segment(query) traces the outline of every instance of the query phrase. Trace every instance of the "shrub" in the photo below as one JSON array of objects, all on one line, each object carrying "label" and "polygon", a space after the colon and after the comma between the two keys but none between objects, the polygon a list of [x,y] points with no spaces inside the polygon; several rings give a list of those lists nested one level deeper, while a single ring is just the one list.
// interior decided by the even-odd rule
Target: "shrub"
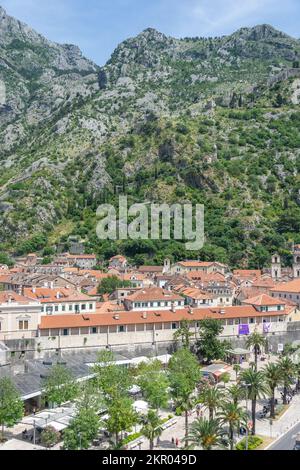
[{"label": "shrub", "polygon": [[[263,442],[263,441],[264,440],[257,436],[249,436],[248,439],[248,450],[253,450],[260,446]],[[246,438],[244,438],[236,445],[236,449],[239,450],[245,450],[246,446]]]},{"label": "shrub", "polygon": [[139,432],[132,434],[123,439],[121,443],[123,447],[124,446],[128,444],[128,443],[132,442],[142,436],[143,435]]}]

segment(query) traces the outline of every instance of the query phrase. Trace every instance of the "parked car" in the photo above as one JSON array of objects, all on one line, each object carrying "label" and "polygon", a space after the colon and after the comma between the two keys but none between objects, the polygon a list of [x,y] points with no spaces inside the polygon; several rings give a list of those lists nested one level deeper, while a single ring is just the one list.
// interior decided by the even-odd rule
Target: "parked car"
[{"label": "parked car", "polygon": [[293,451],[294,450],[300,450],[300,433],[299,433],[296,438],[295,444],[294,447]]}]

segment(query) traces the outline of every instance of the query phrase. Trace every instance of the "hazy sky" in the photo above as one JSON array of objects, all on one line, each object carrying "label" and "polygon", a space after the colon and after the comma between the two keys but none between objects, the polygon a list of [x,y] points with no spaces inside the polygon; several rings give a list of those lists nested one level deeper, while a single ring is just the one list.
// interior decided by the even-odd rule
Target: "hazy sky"
[{"label": "hazy sky", "polygon": [[0,0],[0,5],[4,7],[8,13],[27,23],[51,40],[64,43],[71,43],[79,45],[85,55],[100,65],[104,64],[111,54],[116,46],[125,39],[136,35],[147,27],[153,27],[164,33],[175,37],[194,36],[216,36],[230,33],[243,26],[252,26],[257,24],[268,23],[285,32],[295,37],[300,38],[300,0]]}]

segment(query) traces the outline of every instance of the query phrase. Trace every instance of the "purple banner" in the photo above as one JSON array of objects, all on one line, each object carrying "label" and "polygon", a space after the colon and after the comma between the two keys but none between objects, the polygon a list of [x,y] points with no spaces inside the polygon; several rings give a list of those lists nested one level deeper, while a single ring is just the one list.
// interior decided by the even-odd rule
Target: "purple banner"
[{"label": "purple banner", "polygon": [[240,324],[239,327],[239,335],[249,335],[250,331],[249,330],[249,325],[247,324]]},{"label": "purple banner", "polygon": [[271,330],[271,323],[264,323],[263,326],[263,332],[265,333],[269,333]]}]

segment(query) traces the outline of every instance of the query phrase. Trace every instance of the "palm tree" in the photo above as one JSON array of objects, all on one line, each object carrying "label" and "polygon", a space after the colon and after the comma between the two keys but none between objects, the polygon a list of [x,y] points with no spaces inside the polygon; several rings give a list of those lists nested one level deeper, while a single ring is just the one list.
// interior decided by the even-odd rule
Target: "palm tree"
[{"label": "palm tree", "polygon": [[257,370],[258,355],[262,347],[265,347],[266,343],[266,338],[261,334],[256,331],[254,331],[247,339],[246,343],[246,347],[248,348],[253,347],[255,358],[255,369]]},{"label": "palm tree", "polygon": [[152,410],[149,410],[147,414],[147,415],[142,418],[143,428],[142,426],[141,432],[148,440],[149,438],[150,446],[150,450],[154,450],[154,439],[162,434],[163,430],[161,424],[161,420],[156,411]]},{"label": "palm tree", "polygon": [[278,386],[282,383],[283,379],[282,371],[279,365],[278,364],[270,363],[263,370],[265,377],[266,383],[270,392],[271,407],[270,416],[273,420],[275,417],[275,391]]},{"label": "palm tree", "polygon": [[296,389],[299,390],[300,390],[300,362],[295,365],[295,366],[297,381]]},{"label": "palm tree", "polygon": [[233,450],[234,446],[234,433],[236,429],[239,429],[241,423],[246,425],[247,419],[247,415],[244,409],[238,405],[232,402],[223,402],[221,410],[217,415],[221,423],[229,426],[229,432],[230,450]]},{"label": "palm tree", "polygon": [[238,384],[232,384],[227,390],[227,392],[228,398],[232,400],[235,405],[238,405],[238,402],[245,398],[245,391],[243,387]]},{"label": "palm tree", "polygon": [[288,391],[292,382],[292,380],[296,373],[296,369],[295,365],[290,358],[284,356],[283,358],[282,356],[278,362],[278,365],[282,375],[283,391],[283,404],[287,404],[287,397]]},{"label": "palm tree", "polygon": [[206,387],[200,394],[199,398],[201,403],[202,403],[208,408],[209,412],[209,420],[213,420],[215,411],[219,408],[224,398],[224,391],[219,389],[217,386],[209,386],[211,387]]},{"label": "palm tree", "polygon": [[238,379],[238,375],[241,369],[241,366],[238,364],[234,364],[233,367],[234,372],[235,370],[236,376],[236,382]]},{"label": "palm tree", "polygon": [[224,431],[220,425],[220,421],[216,419],[208,420],[203,418],[199,418],[191,424],[188,439],[192,446],[193,447],[197,446],[197,447],[201,446],[203,450],[211,450],[213,446],[218,446],[222,445],[222,439],[224,435]]},{"label": "palm tree", "polygon": [[267,386],[265,382],[265,377],[263,371],[258,371],[254,368],[250,368],[245,370],[240,374],[240,378],[242,382],[246,385],[247,389],[247,397],[251,400],[252,404],[251,410],[253,426],[252,427],[252,435],[255,435],[256,429],[256,411],[257,399],[264,397],[267,393]]}]

